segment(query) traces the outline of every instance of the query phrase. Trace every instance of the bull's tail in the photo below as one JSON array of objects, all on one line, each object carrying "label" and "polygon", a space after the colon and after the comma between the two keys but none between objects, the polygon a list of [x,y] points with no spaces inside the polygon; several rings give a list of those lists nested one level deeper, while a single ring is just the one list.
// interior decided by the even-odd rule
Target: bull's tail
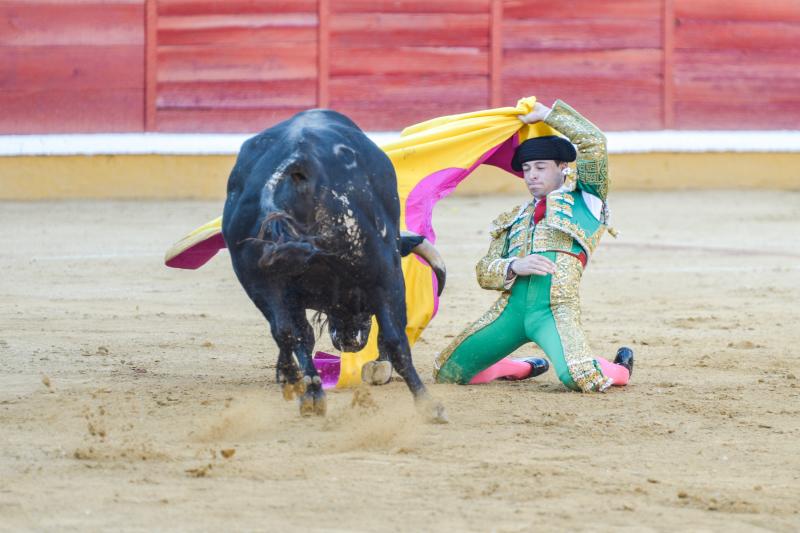
[{"label": "bull's tail", "polygon": [[284,211],[276,211],[266,216],[256,237],[247,240],[262,245],[262,253],[258,263],[259,268],[269,273],[293,274],[302,272],[312,258],[326,254],[318,248],[316,239],[308,228]]}]

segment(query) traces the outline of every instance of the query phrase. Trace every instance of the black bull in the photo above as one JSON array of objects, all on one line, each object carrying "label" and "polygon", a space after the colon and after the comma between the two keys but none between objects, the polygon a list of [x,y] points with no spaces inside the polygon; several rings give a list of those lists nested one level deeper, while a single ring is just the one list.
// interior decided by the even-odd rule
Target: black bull
[{"label": "black bull", "polygon": [[296,391],[300,396],[300,411],[305,415],[326,413],[326,400],[313,360],[314,331],[305,314],[308,308],[326,314],[331,340],[338,350],[359,351],[366,344],[373,314],[378,324],[379,364],[390,365],[402,376],[418,404],[430,409],[434,419],[444,420],[443,407],[431,399],[413,365],[406,330],[405,290],[400,258],[399,203],[395,171],[388,157],[349,118],[330,110],[310,110],[297,115],[245,141],[229,178],[222,228],[236,274],[245,291],[270,324],[271,333],[279,349],[277,372],[284,385],[284,397],[291,398]]}]

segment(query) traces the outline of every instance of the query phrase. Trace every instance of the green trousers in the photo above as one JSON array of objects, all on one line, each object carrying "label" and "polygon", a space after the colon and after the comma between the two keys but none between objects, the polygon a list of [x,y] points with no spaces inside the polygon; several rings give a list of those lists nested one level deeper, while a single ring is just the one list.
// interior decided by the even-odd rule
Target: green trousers
[{"label": "green trousers", "polygon": [[476,374],[505,357],[527,342],[533,342],[542,348],[561,382],[570,389],[586,391],[603,390],[610,385],[610,380],[604,377],[599,366],[590,353],[580,322],[580,304],[578,290],[582,269],[580,261],[571,255],[553,252],[540,254],[556,262],[556,272],[552,275],[519,277],[513,285],[509,295],[503,296],[487,314],[465,330],[437,359],[436,381],[467,384]]}]

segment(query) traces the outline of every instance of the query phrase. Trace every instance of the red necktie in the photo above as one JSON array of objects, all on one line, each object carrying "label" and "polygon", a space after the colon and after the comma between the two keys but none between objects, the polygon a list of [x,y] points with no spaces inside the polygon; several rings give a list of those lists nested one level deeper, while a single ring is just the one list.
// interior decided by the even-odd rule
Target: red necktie
[{"label": "red necktie", "polygon": [[538,224],[544,217],[546,212],[546,197],[543,197],[536,205],[534,210],[533,219],[534,224]]}]

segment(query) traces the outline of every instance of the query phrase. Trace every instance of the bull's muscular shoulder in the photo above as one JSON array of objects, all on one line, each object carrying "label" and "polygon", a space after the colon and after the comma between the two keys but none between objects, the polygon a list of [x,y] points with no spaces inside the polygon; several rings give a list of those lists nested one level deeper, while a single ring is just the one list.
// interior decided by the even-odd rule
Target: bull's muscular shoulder
[{"label": "bull's muscular shoulder", "polygon": [[490,233],[493,238],[497,238],[513,224],[522,210],[524,209],[525,205],[524,204],[502,213],[491,222],[490,229]]}]

